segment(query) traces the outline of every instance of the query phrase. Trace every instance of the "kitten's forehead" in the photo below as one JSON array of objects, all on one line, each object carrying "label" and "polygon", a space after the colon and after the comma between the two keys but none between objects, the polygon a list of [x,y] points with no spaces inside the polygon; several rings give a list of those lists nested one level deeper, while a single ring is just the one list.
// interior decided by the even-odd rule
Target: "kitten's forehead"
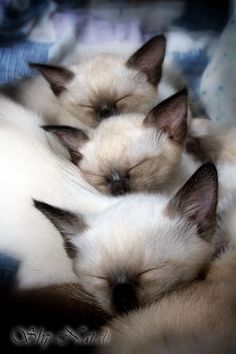
[{"label": "kitten's forehead", "polygon": [[126,64],[126,59],[120,55],[105,53],[107,54],[99,54],[84,61],[77,65],[72,66],[71,69],[75,75],[73,80],[68,84],[68,88],[72,91],[77,90],[77,95],[79,95],[85,100],[92,100],[95,105],[104,97],[114,100],[121,98],[122,95],[140,93],[145,89],[146,90],[145,95],[150,96],[150,100],[153,100],[154,91],[153,93],[154,88],[148,82],[146,76],[135,70],[129,68]]},{"label": "kitten's forehead", "polygon": [[[150,269],[157,269],[155,275],[158,283],[158,275],[163,278],[163,272],[158,273],[158,269],[166,266],[170,275],[171,269],[175,272],[177,268],[192,274],[200,267],[208,261],[211,256],[213,251],[210,243],[203,240],[197,234],[196,228],[192,225],[184,218],[177,217],[169,218],[165,212],[167,201],[165,196],[156,197],[151,198],[142,194],[141,196],[134,195],[130,198],[126,198],[124,204],[122,201],[102,215],[96,220],[90,224],[90,228],[74,242],[79,251],[78,256],[74,264],[74,268],[81,280],[82,284],[93,292],[99,288],[107,291],[107,286],[113,284],[120,275],[125,277],[129,281],[141,281],[138,275]],[[108,282],[104,282],[94,285],[94,278],[86,275],[92,275],[105,278]]]},{"label": "kitten's forehead", "polygon": [[73,65],[72,67],[75,72],[79,74],[85,71],[91,71],[94,73],[96,72],[99,66],[100,66],[104,67],[108,69],[112,69],[113,65],[115,65],[115,69],[123,67],[126,61],[125,57],[117,54],[109,53],[100,53],[98,54],[87,58],[81,62],[77,65]]},{"label": "kitten's forehead", "polygon": [[125,59],[117,55],[107,54],[101,54],[82,62],[80,65],[71,67],[73,71],[76,75],[77,79],[81,84],[84,88],[89,86],[90,90],[105,87],[110,93],[114,90],[113,94],[128,83],[132,85],[132,82],[129,82],[131,77],[133,78],[135,76],[135,72],[129,69],[125,64]]},{"label": "kitten's forehead", "polygon": [[162,134],[155,129],[151,128],[147,128],[143,126],[144,115],[140,114],[128,114],[126,115],[116,116],[103,121],[94,133],[93,137],[87,144],[83,146],[81,152],[87,161],[93,162],[94,167],[97,165],[101,168],[105,169],[114,167],[119,168],[119,166],[124,169],[132,166],[146,158],[156,156],[156,154],[162,153],[162,149],[165,142],[167,142],[166,136]]},{"label": "kitten's forehead", "polygon": [[88,230],[76,241],[78,248],[84,250],[84,257],[87,264],[87,254],[89,254],[92,262],[103,264],[103,258],[107,259],[109,266],[113,263],[115,268],[122,264],[129,267],[136,267],[137,264],[151,264],[152,258],[159,261],[165,260],[163,257],[171,256],[176,246],[186,243],[184,233],[186,221],[168,217],[165,213],[165,209],[168,202],[168,197],[164,195],[149,197],[151,196],[139,193],[141,195],[130,195],[126,197],[113,207],[106,211],[97,218],[93,220]]}]

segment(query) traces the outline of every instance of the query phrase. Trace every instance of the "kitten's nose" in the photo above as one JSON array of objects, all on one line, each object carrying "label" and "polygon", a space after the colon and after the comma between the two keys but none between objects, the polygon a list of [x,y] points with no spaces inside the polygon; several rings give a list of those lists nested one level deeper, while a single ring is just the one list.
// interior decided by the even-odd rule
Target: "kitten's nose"
[{"label": "kitten's nose", "polygon": [[111,176],[111,191],[112,195],[116,196],[126,194],[128,191],[129,193],[129,185],[128,178],[124,176],[122,176],[119,172],[115,171],[112,171]]},{"label": "kitten's nose", "polygon": [[118,112],[117,108],[115,104],[107,103],[106,104],[105,102],[101,104],[97,110],[97,114],[98,114],[100,120],[108,118],[116,114],[118,114]]},{"label": "kitten's nose", "polygon": [[120,283],[116,284],[113,288],[112,294],[112,298],[113,304],[115,308],[118,313],[126,313],[133,309],[137,306],[137,300],[134,287],[131,283],[127,282],[123,283]]},{"label": "kitten's nose", "polygon": [[111,191],[112,195],[117,196],[126,194],[129,190],[128,186],[125,180],[121,180],[119,181],[111,182]]}]

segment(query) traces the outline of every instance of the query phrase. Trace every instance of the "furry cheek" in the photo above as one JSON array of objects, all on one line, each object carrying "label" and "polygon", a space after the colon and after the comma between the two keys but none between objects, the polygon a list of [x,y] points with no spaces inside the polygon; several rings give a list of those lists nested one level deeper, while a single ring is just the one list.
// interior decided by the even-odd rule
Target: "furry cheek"
[{"label": "furry cheek", "polygon": [[127,98],[117,103],[117,106],[120,113],[128,113],[137,111],[137,106],[138,108],[138,112],[141,113],[145,113],[149,110],[154,106],[154,102],[153,98],[154,94],[151,89],[150,96],[147,93],[145,89],[145,95],[137,94],[133,94]]},{"label": "furry cheek", "polygon": [[94,298],[99,305],[110,314],[112,311],[112,306],[110,292],[109,286],[107,280],[94,277],[89,277],[87,276],[82,279],[81,278],[81,282],[84,287]]},{"label": "furry cheek", "polygon": [[81,170],[82,174],[86,181],[96,189],[102,193],[105,194],[110,194],[111,192],[108,184],[105,178],[98,176],[91,174],[93,173],[88,173],[82,171],[84,170]]},{"label": "furry cheek", "polygon": [[86,125],[92,128],[96,128],[98,124],[95,113],[93,110],[94,109],[82,107],[81,105],[77,104],[70,103],[69,106],[66,102],[65,104],[65,109],[72,114],[73,118],[74,117]]}]

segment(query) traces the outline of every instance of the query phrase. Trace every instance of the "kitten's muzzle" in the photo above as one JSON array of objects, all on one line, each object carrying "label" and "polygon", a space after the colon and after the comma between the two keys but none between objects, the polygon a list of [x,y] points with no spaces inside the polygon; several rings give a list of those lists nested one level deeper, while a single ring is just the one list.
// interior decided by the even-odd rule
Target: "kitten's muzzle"
[{"label": "kitten's muzzle", "polygon": [[121,314],[126,313],[132,310],[136,307],[137,307],[137,299],[134,286],[132,283],[126,282],[122,283],[121,281],[121,283],[117,283],[113,288],[112,293],[112,299],[113,305],[116,311]]},{"label": "kitten's muzzle", "polygon": [[103,102],[105,103],[100,104],[98,108],[97,106],[96,113],[98,117],[98,120],[102,120],[110,117],[114,115],[118,114],[118,110],[115,104],[113,103],[107,103]]},{"label": "kitten's muzzle", "polygon": [[115,196],[122,195],[123,195],[129,192],[130,191],[129,184],[129,180],[128,176],[122,176],[119,172],[115,171],[114,170],[111,174],[110,184],[111,186],[111,194]]}]

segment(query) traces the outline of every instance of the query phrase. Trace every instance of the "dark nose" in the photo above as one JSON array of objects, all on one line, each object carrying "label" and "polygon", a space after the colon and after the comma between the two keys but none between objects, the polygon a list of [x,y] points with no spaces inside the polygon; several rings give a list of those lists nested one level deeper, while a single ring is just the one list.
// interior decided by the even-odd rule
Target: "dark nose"
[{"label": "dark nose", "polygon": [[112,195],[117,196],[126,194],[129,190],[128,186],[126,182],[127,181],[120,179],[122,180],[118,181],[111,182],[111,191]]},{"label": "dark nose", "polygon": [[102,103],[97,110],[97,114],[100,120],[102,120],[110,117],[116,114],[118,114],[118,111],[115,104],[106,103]]},{"label": "dark nose", "polygon": [[129,183],[128,176],[121,176],[123,175],[116,171],[112,171],[111,176],[110,182],[111,184],[111,191],[112,195],[116,196],[126,194],[128,191],[129,193]]},{"label": "dark nose", "polygon": [[137,306],[137,300],[135,292],[134,285],[127,282],[128,283],[120,283],[116,284],[113,288],[112,294],[112,298],[113,304],[115,308],[118,313],[126,313],[133,309]]}]

